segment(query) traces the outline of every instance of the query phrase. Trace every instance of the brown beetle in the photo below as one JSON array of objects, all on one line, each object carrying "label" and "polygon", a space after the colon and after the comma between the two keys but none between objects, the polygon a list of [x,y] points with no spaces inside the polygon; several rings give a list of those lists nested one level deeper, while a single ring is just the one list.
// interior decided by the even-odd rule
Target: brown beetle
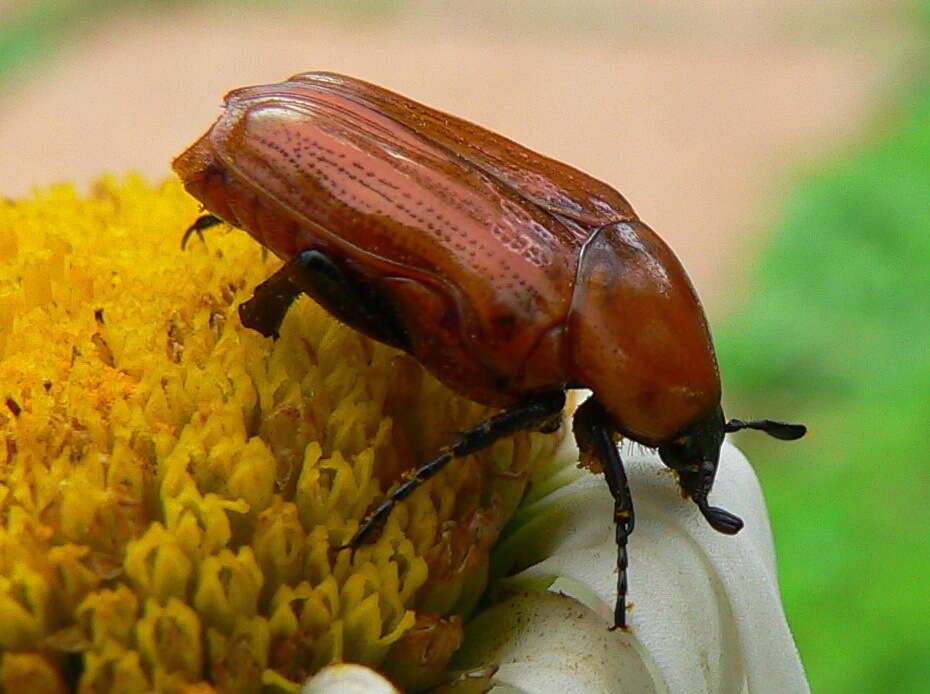
[{"label": "brown beetle", "polygon": [[373,338],[409,352],[449,387],[476,401],[501,408],[504,412],[462,433],[461,439],[418,470],[371,513],[349,544],[354,547],[373,540],[395,504],[449,462],[523,429],[555,430],[564,406],[566,388],[587,387],[595,393],[574,414],[574,432],[583,455],[599,461],[615,501],[618,583],[614,626],[625,627],[626,545],[634,521],[632,500],[615,440],[617,434],[654,448],[677,475],[682,489],[716,530],[732,534],[742,529],[741,519],[708,503],[725,432],[754,427],[784,440],[803,436],[805,427],[766,420],[747,422],[723,419],[718,368],[704,313],[684,269],[667,245],[644,224],[619,192],[577,170],[533,152],[501,136],[368,83],[332,73],[304,73],[278,84],[240,88],[226,95],[225,110],[210,130],[172,163],[187,190],[212,213],[200,218],[185,235],[222,220],[245,230],[287,262],[239,308],[243,324],[274,336],[291,302],[303,291],[342,321]]}]

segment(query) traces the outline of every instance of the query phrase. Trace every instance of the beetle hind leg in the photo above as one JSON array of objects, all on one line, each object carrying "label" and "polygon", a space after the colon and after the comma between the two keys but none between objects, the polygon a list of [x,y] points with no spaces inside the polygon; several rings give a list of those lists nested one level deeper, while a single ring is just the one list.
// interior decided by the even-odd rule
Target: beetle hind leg
[{"label": "beetle hind leg", "polygon": [[576,440],[583,456],[593,456],[602,465],[607,483],[614,500],[615,541],[617,548],[617,596],[615,604],[613,629],[626,630],[626,598],[628,583],[628,539],[634,528],[635,519],[632,497],[623,464],[613,435],[614,427],[608,414],[594,397],[589,397],[576,412],[573,421]]},{"label": "beetle hind leg", "polygon": [[346,547],[354,548],[375,541],[383,528],[391,512],[398,502],[406,498],[422,483],[432,477],[454,459],[476,452],[488,447],[498,440],[512,435],[520,431],[535,428],[544,430],[550,427],[553,420],[558,418],[565,406],[565,392],[555,391],[537,397],[513,409],[491,418],[463,432],[459,440],[442,451],[436,458],[417,468],[388,497],[368,515]]}]

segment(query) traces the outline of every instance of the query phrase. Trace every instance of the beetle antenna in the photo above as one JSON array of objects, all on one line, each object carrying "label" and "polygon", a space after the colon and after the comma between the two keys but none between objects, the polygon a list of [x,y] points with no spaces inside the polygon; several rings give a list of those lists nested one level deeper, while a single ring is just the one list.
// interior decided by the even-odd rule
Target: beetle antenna
[{"label": "beetle antenna", "polygon": [[737,419],[732,419],[725,424],[724,430],[729,433],[745,429],[751,429],[763,431],[773,437],[783,440],[795,440],[801,438],[806,434],[807,430],[806,426],[799,424],[792,424],[784,422],[769,420],[757,420],[745,421]]}]

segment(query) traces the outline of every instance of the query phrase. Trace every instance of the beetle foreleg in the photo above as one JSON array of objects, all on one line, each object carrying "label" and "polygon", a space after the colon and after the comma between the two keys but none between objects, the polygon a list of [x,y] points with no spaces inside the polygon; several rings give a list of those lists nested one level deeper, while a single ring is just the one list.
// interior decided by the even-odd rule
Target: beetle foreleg
[{"label": "beetle foreleg", "polygon": [[626,596],[628,584],[628,539],[634,528],[635,518],[633,504],[628,482],[621,458],[613,436],[614,428],[609,416],[597,400],[591,396],[576,412],[574,420],[575,436],[583,455],[594,455],[602,465],[607,483],[614,500],[615,541],[617,546],[617,596],[615,604],[613,629],[626,629]]},{"label": "beetle foreleg", "polygon": [[496,441],[524,430],[549,426],[552,420],[562,412],[565,404],[565,392],[555,391],[533,399],[521,406],[491,418],[463,432],[460,440],[448,447],[434,459],[414,470],[407,480],[397,487],[363,522],[347,546],[354,548],[374,541],[382,530],[391,512],[398,502],[410,495],[420,484],[433,476],[452,460],[487,448]]}]

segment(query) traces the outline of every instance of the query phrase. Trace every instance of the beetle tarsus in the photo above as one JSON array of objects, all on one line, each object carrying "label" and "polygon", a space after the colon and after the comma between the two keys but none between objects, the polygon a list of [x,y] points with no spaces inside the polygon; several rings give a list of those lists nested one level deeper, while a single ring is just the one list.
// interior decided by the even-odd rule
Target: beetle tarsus
[{"label": "beetle tarsus", "polygon": [[477,452],[488,447],[501,438],[505,438],[523,430],[537,428],[560,414],[565,406],[565,391],[556,391],[535,398],[518,407],[491,418],[463,432],[460,440],[448,447],[434,459],[416,469],[409,478],[395,489],[390,496],[368,515],[347,546],[354,548],[375,541],[396,504],[407,497],[423,482],[434,476],[453,459]]},{"label": "beetle tarsus", "polygon": [[211,214],[203,214],[194,221],[185,231],[182,237],[181,246],[182,251],[186,249],[186,245],[193,234],[196,233],[201,241],[205,242],[203,234],[204,230],[223,223],[223,220]]},{"label": "beetle tarsus", "polygon": [[617,546],[617,595],[614,612],[614,624],[611,630],[618,629],[627,630],[626,619],[626,598],[628,583],[628,539],[634,528],[635,518],[632,497],[620,454],[613,437],[614,426],[607,413],[595,398],[591,397],[577,410],[574,420],[574,430],[578,446],[592,453],[600,462],[604,470],[605,478],[614,500],[615,541]]}]

